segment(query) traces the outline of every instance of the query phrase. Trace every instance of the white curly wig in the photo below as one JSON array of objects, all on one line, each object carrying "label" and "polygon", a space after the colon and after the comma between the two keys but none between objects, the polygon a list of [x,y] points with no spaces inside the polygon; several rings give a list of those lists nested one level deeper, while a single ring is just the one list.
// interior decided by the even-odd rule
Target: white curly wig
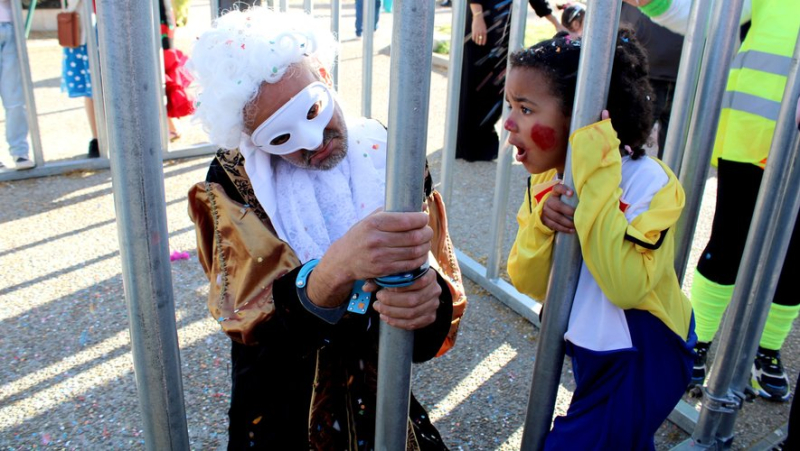
[{"label": "white curly wig", "polygon": [[195,43],[189,65],[200,86],[194,117],[199,120],[212,143],[226,149],[232,149],[238,147],[242,134],[245,130],[244,109],[256,96],[263,82],[276,83],[281,79],[291,65],[309,57],[316,59],[323,68],[331,69],[339,45],[333,35],[323,26],[319,26],[310,15],[299,12],[277,12],[265,7],[252,7],[246,10],[233,10],[216,19],[209,30],[203,33]]}]

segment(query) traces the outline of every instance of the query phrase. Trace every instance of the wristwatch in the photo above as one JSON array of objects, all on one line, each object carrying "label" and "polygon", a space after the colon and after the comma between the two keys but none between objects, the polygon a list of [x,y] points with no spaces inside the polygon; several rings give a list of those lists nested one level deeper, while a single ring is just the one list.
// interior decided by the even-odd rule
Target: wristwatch
[{"label": "wristwatch", "polygon": [[298,297],[301,303],[308,311],[329,324],[337,324],[347,309],[348,304],[344,303],[337,307],[329,308],[321,307],[315,304],[308,298],[306,290],[308,282],[308,278],[313,269],[318,265],[319,259],[312,259],[304,264],[301,268],[296,278],[295,284]]}]

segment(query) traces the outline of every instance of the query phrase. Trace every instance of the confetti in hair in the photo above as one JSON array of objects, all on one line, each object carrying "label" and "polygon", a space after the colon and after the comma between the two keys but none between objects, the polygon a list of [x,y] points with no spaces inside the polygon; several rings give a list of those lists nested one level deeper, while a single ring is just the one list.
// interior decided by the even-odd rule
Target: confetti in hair
[{"label": "confetti in hair", "polygon": [[339,45],[327,28],[316,23],[312,17],[302,12],[277,12],[265,7],[252,7],[245,10],[234,9],[215,20],[211,28],[203,33],[195,42],[189,65],[200,87],[196,108],[195,117],[202,125],[212,143],[226,149],[237,148],[244,130],[244,108],[254,100],[262,83],[275,83],[281,80],[289,67],[308,58],[324,68],[331,68]]}]

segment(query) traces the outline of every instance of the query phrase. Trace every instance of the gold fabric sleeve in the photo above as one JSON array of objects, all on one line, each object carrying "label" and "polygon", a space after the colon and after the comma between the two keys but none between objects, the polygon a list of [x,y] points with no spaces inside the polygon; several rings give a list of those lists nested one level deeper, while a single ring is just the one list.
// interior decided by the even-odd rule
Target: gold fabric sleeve
[{"label": "gold fabric sleeve", "polygon": [[274,304],[272,296],[272,285],[275,280],[300,265],[298,258],[287,244],[268,231],[263,222],[253,213],[252,209],[230,199],[219,184],[203,182],[193,186],[189,192],[189,215],[196,227],[198,257],[210,283],[208,305],[211,314],[219,323],[225,333],[233,339],[247,345],[257,344],[255,330],[257,325],[270,319],[274,313]]},{"label": "gold fabric sleeve", "polygon": [[453,302],[453,311],[450,329],[445,340],[437,353],[437,357],[445,353],[454,346],[460,322],[466,307],[466,300],[460,268],[457,261],[449,234],[445,206],[440,194],[435,190],[427,199],[425,207],[429,215],[429,225],[434,231],[431,248],[435,261],[434,267],[444,279],[449,287]]}]

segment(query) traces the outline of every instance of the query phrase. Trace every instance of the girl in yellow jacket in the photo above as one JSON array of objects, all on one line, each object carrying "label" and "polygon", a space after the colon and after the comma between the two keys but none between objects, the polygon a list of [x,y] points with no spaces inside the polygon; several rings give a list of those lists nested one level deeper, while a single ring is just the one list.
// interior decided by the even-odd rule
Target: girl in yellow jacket
[{"label": "girl in yellow jacket", "polygon": [[[652,126],[653,93],[647,80],[646,58],[628,30],[619,31],[607,108],[602,121],[575,131],[569,131],[581,43],[562,35],[512,55],[505,93],[511,109],[505,128],[510,132],[509,143],[517,148],[516,158],[531,174],[526,197],[518,213],[519,230],[509,258],[508,271],[516,288],[540,300],[545,299],[555,232],[578,234],[583,257],[576,294],[565,338],[577,385],[567,415],[557,418],[546,442],[546,449],[654,449],[654,433],[678,401],[690,379],[695,339],[691,304],[681,292],[673,266],[674,228],[684,204],[684,194],[674,174],[658,160],[645,156],[642,147]],[[574,193],[559,182],[565,166],[568,138],[573,150],[571,168],[579,203],[575,210],[559,200]]]}]

